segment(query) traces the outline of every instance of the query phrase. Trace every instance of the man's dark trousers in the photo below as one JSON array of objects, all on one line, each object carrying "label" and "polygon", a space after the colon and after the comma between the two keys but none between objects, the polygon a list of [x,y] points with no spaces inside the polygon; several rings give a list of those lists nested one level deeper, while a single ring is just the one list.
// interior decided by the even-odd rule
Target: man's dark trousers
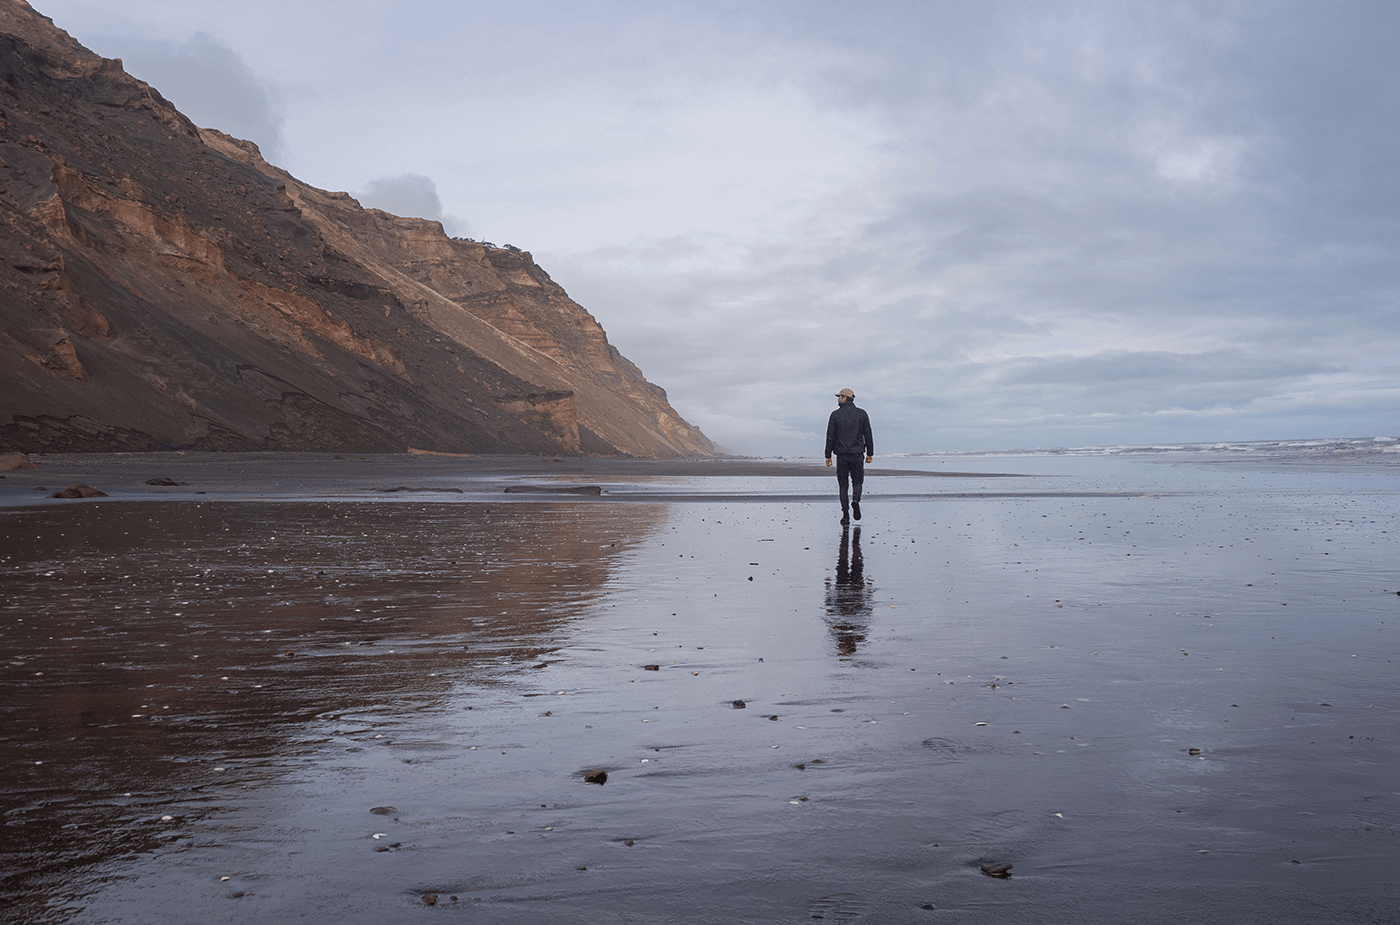
[{"label": "man's dark trousers", "polygon": [[836,454],[836,475],[838,480],[840,504],[843,511],[847,511],[849,507],[848,490],[848,482],[853,488],[853,500],[859,504],[861,498],[864,474],[864,457],[859,454]]}]

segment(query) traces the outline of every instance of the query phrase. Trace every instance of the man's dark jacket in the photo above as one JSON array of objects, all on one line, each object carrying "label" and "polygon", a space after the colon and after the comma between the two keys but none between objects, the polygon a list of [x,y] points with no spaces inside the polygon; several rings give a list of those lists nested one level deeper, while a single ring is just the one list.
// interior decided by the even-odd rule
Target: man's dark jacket
[{"label": "man's dark jacket", "polygon": [[850,400],[835,408],[829,418],[824,455],[828,459],[833,455],[850,455],[873,456],[873,439],[870,422],[867,413],[853,404]]}]

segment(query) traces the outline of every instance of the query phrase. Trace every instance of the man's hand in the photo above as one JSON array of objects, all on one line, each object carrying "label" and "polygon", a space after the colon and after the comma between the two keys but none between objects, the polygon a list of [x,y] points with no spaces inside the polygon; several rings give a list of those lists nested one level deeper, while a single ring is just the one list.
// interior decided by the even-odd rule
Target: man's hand
[{"label": "man's hand", "polygon": [[868,464],[873,462],[873,454],[871,455],[867,455],[864,461]]},{"label": "man's hand", "polygon": [[830,457],[826,457],[825,462],[826,467],[832,467],[832,460]]}]

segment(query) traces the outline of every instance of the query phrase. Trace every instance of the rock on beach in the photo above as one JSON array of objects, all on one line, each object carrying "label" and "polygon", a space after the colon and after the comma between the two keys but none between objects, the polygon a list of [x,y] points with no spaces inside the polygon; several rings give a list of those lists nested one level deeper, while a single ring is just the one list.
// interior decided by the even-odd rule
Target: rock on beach
[{"label": "rock on beach", "polygon": [[9,454],[7,455],[0,455],[0,471],[31,470],[38,468],[25,454]]},{"label": "rock on beach", "polygon": [[87,498],[108,497],[108,494],[85,484],[77,483],[50,495],[49,497],[66,499],[77,498]]}]

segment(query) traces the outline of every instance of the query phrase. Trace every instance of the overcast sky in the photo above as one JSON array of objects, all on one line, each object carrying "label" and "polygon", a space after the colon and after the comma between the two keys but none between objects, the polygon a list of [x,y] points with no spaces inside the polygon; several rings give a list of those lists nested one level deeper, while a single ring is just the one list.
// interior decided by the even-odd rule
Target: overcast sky
[{"label": "overcast sky", "polygon": [[354,0],[31,0],[78,40],[150,82],[196,122],[248,138],[301,180],[397,213],[441,219],[451,233],[522,247],[600,321],[614,343],[713,439],[739,453],[818,456],[834,391],[849,386],[871,413],[880,452],[1400,434],[1400,2],[996,2],[764,2]]}]

